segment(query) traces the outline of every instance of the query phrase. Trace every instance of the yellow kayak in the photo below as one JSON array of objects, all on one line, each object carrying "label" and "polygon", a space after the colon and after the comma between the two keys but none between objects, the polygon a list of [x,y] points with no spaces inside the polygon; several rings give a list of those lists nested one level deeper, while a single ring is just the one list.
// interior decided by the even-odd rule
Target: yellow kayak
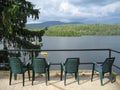
[{"label": "yellow kayak", "polygon": [[46,51],[39,53],[44,56],[47,56],[48,54],[48,52],[44,52]]}]

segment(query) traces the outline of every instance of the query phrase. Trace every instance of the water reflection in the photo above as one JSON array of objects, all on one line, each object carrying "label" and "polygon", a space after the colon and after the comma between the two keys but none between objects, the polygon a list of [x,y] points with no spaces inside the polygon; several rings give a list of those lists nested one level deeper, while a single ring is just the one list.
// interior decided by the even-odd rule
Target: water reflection
[{"label": "water reflection", "polygon": [[[90,36],[74,37],[52,37],[44,36],[43,39],[43,45],[42,49],[106,49],[108,48],[120,51],[120,36]],[[76,51],[74,52],[68,52],[64,51],[66,52],[60,51],[61,52],[54,51],[56,52],[48,52],[48,56],[45,58],[50,62],[64,62],[67,57],[78,57],[80,58],[80,62],[92,62],[97,61],[97,62],[101,61],[100,62],[104,61],[107,56],[108,58],[108,52],[101,51],[97,52],[88,52],[90,51],[86,52],[87,51],[83,52]],[[120,54],[112,53],[112,57],[113,56],[117,57],[114,63],[119,66],[120,64],[119,58],[120,60]],[[88,66],[83,66],[83,65],[79,67],[82,69],[91,69],[91,66],[87,65]],[[40,57],[42,57],[41,55]]]}]

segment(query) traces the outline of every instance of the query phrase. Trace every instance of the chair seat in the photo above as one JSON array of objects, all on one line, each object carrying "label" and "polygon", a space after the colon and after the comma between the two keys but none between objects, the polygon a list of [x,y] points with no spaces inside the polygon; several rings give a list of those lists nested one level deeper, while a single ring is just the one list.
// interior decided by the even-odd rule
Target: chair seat
[{"label": "chair seat", "polygon": [[22,68],[22,73],[25,73],[28,69],[29,68]]}]

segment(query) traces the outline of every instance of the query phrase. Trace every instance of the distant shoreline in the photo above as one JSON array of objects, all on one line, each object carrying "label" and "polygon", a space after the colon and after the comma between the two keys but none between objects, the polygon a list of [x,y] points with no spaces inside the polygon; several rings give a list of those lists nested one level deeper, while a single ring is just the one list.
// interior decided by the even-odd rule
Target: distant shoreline
[{"label": "distant shoreline", "polygon": [[[103,36],[114,35],[120,35],[120,24],[61,24],[63,25],[59,24],[61,25],[54,25],[47,27],[49,29],[45,32],[45,36],[76,36],[91,35],[99,35],[97,36],[101,35]],[[35,31],[39,31],[45,28],[43,27],[32,27],[30,28],[31,27],[27,28],[27,29]]]}]

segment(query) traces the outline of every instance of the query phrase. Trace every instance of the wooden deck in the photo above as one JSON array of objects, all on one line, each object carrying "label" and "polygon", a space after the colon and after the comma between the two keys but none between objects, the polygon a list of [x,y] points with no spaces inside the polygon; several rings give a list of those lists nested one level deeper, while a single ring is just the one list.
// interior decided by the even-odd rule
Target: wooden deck
[{"label": "wooden deck", "polygon": [[0,90],[120,90],[120,86],[119,82],[118,84],[119,80],[114,81],[116,82],[111,83],[109,80],[108,75],[105,75],[105,78],[103,80],[104,86],[101,86],[100,83],[99,76],[98,74],[94,75],[94,78],[92,83],[90,79],[91,77],[91,73],[87,71],[87,72],[82,71],[81,73],[80,71],[80,85],[78,85],[77,81],[75,81],[74,75],[68,75],[67,78],[67,83],[66,81],[67,85],[65,87],[64,85],[64,80],[60,81],[60,74],[59,72],[61,71],[50,71],[50,81],[48,81],[48,85],[47,87],[45,83],[45,79],[44,75],[42,75],[36,74],[36,78],[34,82],[34,84],[32,87],[32,83],[31,79],[30,82],[27,77],[27,73],[26,71],[25,85],[23,88],[22,83],[21,75],[18,75],[18,79],[16,80],[12,79],[12,84],[13,85],[9,86],[9,71],[0,71]]}]

